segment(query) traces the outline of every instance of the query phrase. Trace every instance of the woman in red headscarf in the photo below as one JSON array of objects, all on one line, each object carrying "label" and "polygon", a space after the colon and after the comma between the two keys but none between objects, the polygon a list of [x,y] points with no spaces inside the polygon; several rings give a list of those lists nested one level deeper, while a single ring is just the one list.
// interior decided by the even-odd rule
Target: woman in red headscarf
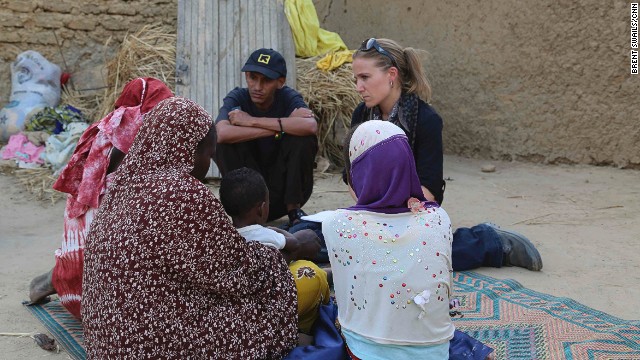
[{"label": "woman in red headscarf", "polygon": [[80,319],[80,302],[82,294],[82,278],[84,258],[84,244],[90,225],[111,180],[112,175],[128,151],[147,113],[162,100],[173,96],[171,90],[160,80],[153,78],[138,78],[129,82],[124,88],[122,93],[115,103],[113,111],[100,121],[93,124],[82,135],[70,160],[52,187],[57,190],[68,194],[64,217],[64,229],[62,245],[55,253],[56,263],[52,270],[33,279],[30,285],[30,301],[37,302],[49,295],[57,293],[66,309]]}]

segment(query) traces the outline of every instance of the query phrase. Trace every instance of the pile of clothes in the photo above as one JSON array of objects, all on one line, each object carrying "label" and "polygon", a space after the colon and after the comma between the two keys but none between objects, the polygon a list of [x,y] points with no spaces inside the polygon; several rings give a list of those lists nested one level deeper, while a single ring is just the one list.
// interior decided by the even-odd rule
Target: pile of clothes
[{"label": "pile of clothes", "polygon": [[40,54],[34,51],[25,51],[11,64],[12,78],[12,90],[10,100],[0,111],[0,142],[7,142],[7,145],[0,149],[0,157],[4,160],[14,161],[18,168],[28,168],[49,167],[56,173],[67,163],[74,150],[79,138],[89,125],[79,110],[70,105],[59,105],[60,99],[61,79],[68,79],[68,74],[62,74],[58,66],[51,63]]},{"label": "pile of clothes", "polygon": [[14,160],[18,168],[36,168],[45,166],[50,168],[57,173],[69,160],[81,135],[89,125],[78,110],[69,105],[65,105],[52,108],[47,107],[34,115],[29,123],[25,126],[25,130],[10,136],[8,144],[0,150],[0,155],[3,160]]}]

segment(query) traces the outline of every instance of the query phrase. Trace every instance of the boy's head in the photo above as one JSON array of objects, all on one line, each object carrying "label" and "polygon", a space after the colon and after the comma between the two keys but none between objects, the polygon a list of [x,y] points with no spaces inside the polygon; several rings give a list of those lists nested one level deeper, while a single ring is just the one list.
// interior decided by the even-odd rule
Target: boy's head
[{"label": "boy's head", "polygon": [[255,170],[244,167],[229,172],[223,177],[220,187],[220,200],[227,214],[233,218],[234,224],[238,223],[238,220],[242,220],[243,226],[258,224],[262,225],[266,223],[269,213],[269,205],[268,188],[261,174]]}]

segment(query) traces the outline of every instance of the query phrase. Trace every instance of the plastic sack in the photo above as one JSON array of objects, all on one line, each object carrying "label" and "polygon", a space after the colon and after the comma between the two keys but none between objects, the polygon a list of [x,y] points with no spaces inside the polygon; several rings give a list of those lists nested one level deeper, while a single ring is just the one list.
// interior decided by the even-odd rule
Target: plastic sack
[{"label": "plastic sack", "polygon": [[342,64],[353,61],[352,55],[356,51],[348,50],[340,50],[342,51],[329,52],[322,58],[316,62],[316,67],[321,70],[330,71],[342,66]]},{"label": "plastic sack", "polygon": [[50,62],[37,52],[30,50],[21,53],[11,65],[12,83],[10,101],[0,112],[0,142],[7,142],[10,136],[24,130],[25,124],[31,116],[46,107],[56,107],[60,100],[60,83],[61,69],[56,65]]}]

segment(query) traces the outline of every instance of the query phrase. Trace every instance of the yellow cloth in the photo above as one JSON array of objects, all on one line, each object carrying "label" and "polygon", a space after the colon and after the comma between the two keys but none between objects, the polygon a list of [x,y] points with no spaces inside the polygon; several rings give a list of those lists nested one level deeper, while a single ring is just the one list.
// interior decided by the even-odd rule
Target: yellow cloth
[{"label": "yellow cloth", "polygon": [[299,260],[289,264],[289,269],[293,275],[296,286],[298,298],[298,327],[301,332],[309,334],[312,326],[318,316],[319,306],[322,304],[328,304],[330,295],[329,286],[327,280],[327,273],[312,262],[304,260]]},{"label": "yellow cloth", "polygon": [[285,0],[285,13],[291,28],[296,48],[296,56],[303,57],[311,57],[321,55],[331,51],[347,50],[347,47],[337,33],[327,31],[320,28],[316,11],[312,0]]},{"label": "yellow cloth", "polygon": [[322,58],[316,62],[316,66],[320,69],[325,71],[329,71],[335,69],[339,67],[343,64],[347,62],[352,62],[352,56],[355,51],[349,50],[342,50],[328,53]]}]

